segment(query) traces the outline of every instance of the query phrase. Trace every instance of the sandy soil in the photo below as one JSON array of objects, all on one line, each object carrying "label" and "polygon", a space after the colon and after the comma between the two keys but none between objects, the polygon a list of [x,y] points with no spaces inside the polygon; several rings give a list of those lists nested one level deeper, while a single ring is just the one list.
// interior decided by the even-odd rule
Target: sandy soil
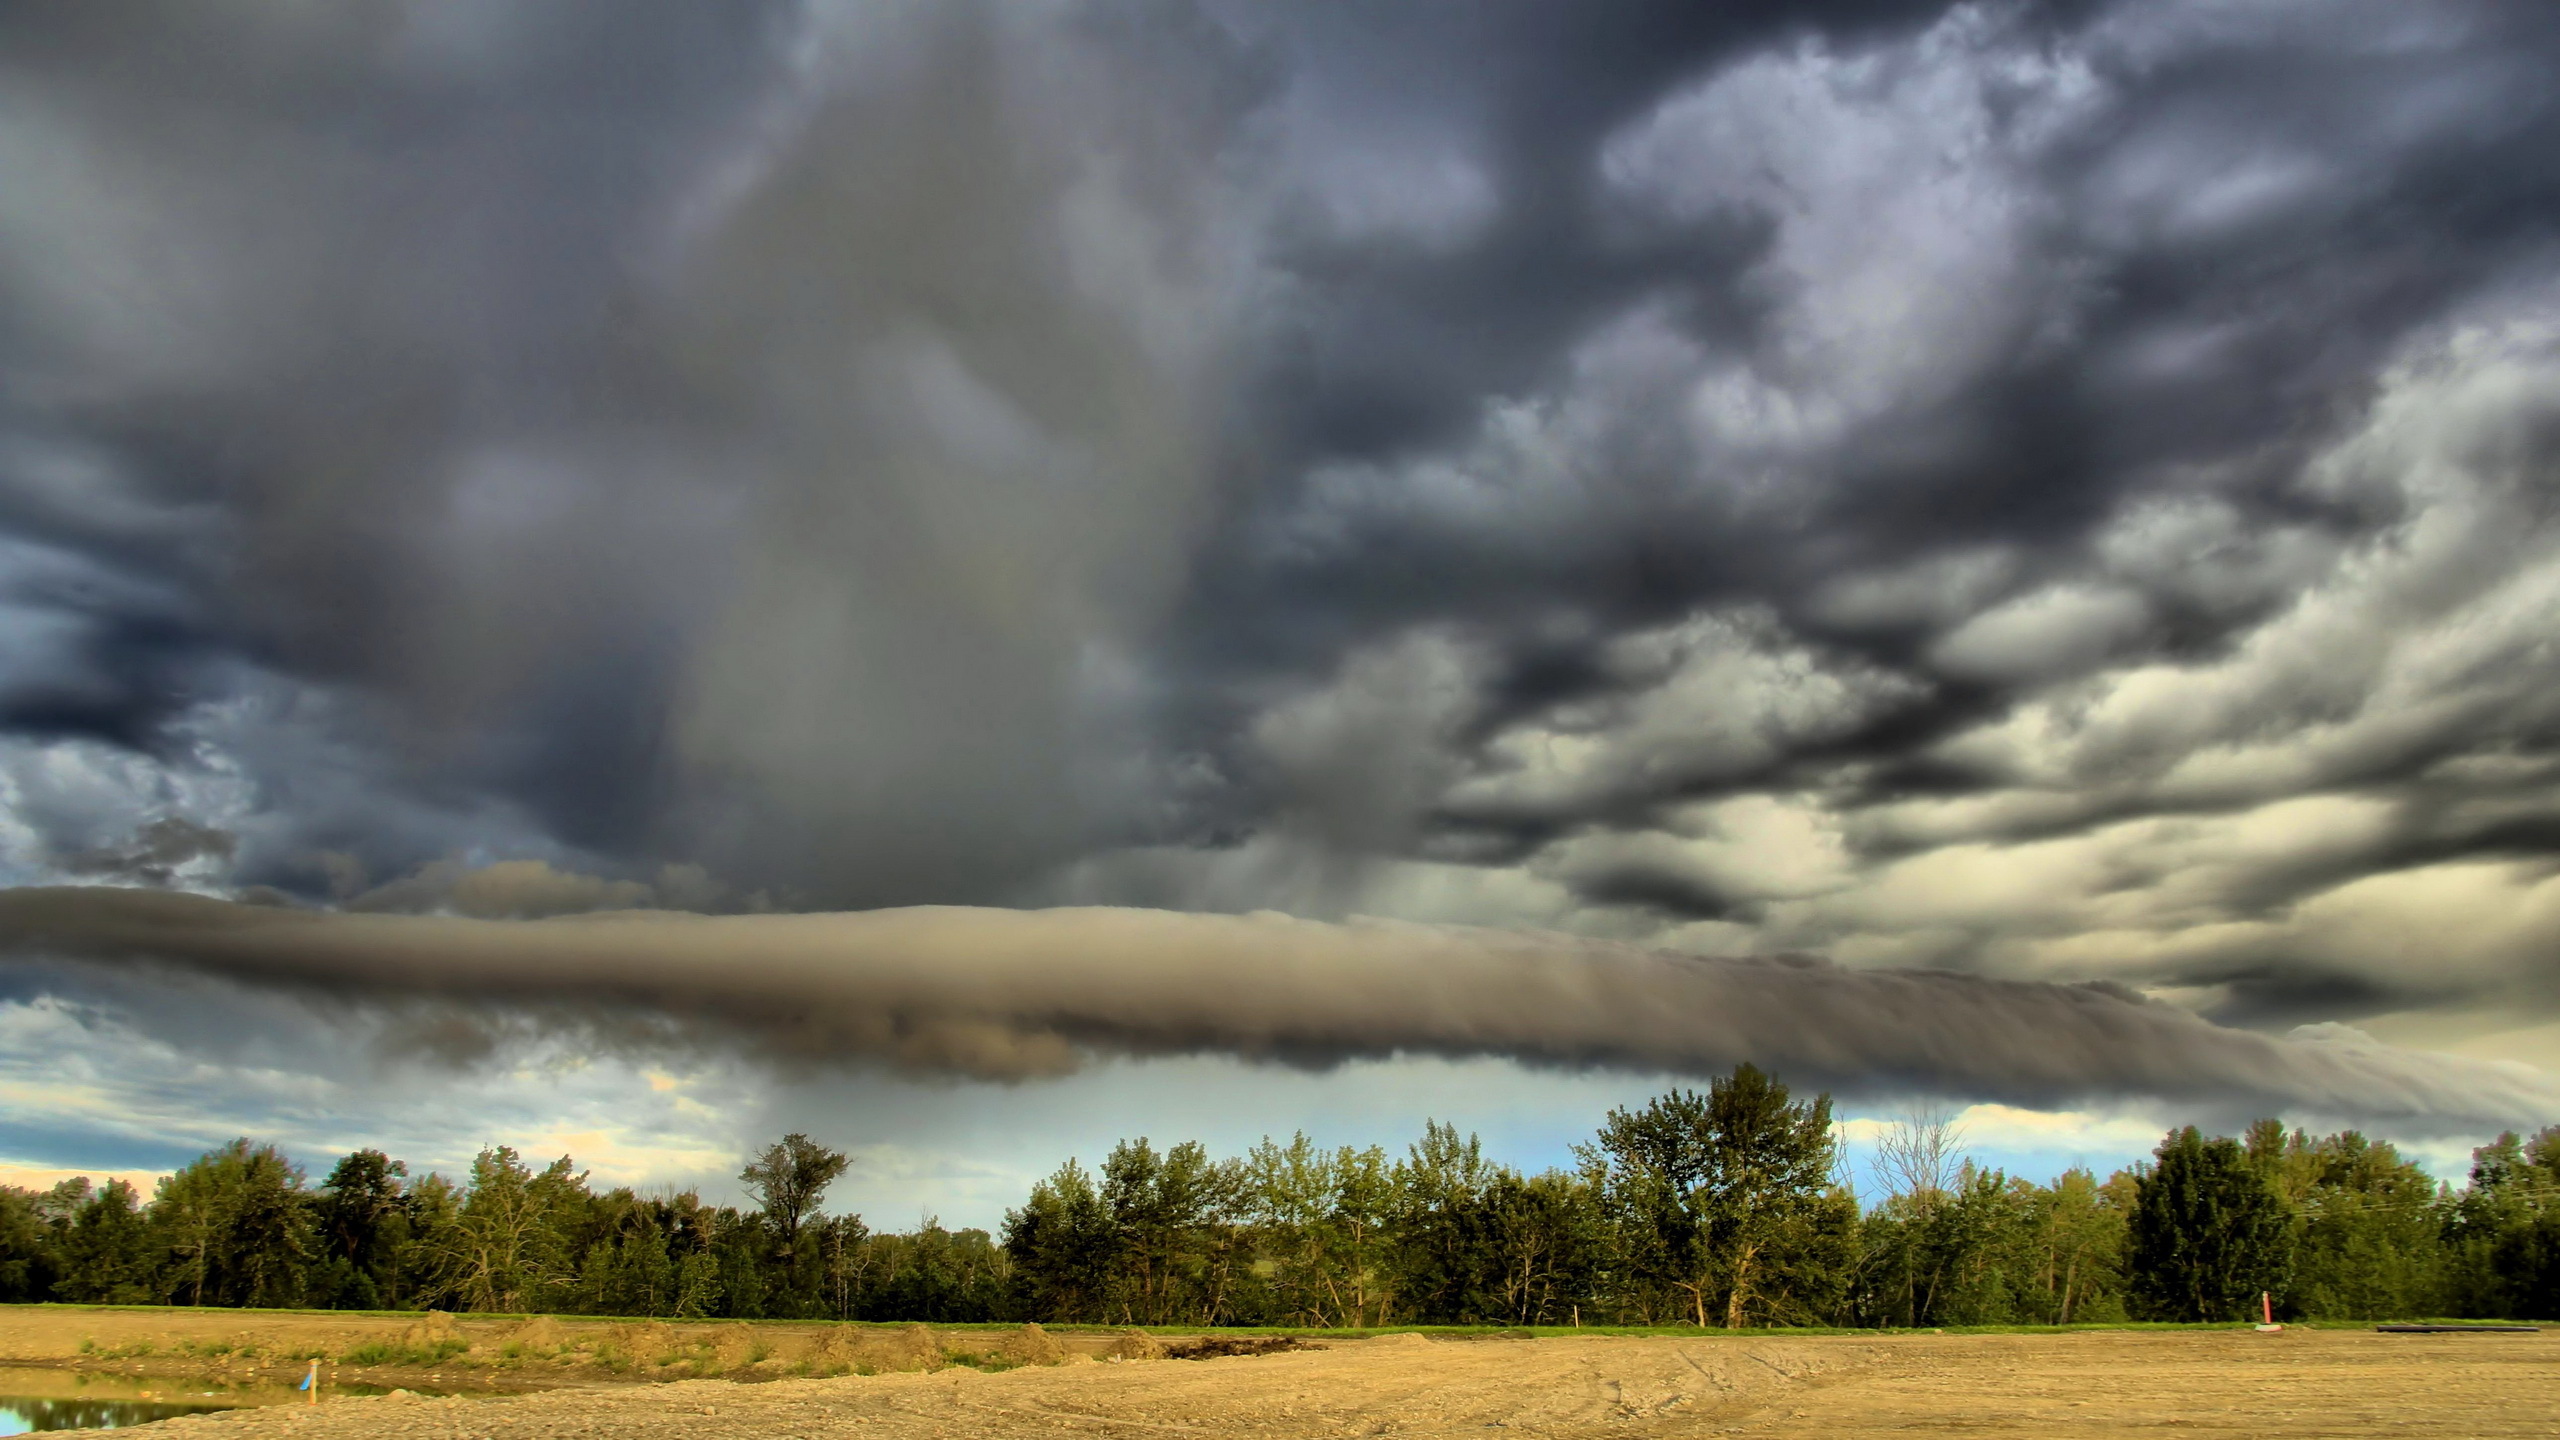
[{"label": "sandy soil", "polygon": [[1003,1436],[1204,1435],[1274,1437],[1477,1435],[1494,1427],[1555,1436],[1737,1433],[1772,1437],[2228,1435],[2258,1437],[2386,1435],[2543,1438],[2560,1431],[2560,1335],[2385,1336],[2362,1330],[2288,1331],[2278,1336],[2241,1331],[1777,1339],[1573,1339],[1440,1341],[1411,1336],[1332,1342],[1323,1350],[1209,1360],[1031,1365],[991,1374],[965,1369],[745,1384],[724,1380],[586,1386],[491,1398],[353,1397],[162,1422],[204,1440],[360,1436],[415,1440],[506,1440],[510,1437],[861,1437],[878,1440]]}]

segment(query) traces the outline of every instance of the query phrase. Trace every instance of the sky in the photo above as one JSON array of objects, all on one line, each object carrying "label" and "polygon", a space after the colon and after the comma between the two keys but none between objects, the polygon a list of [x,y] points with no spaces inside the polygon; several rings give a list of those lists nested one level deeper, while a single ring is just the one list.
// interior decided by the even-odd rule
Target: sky
[{"label": "sky", "polygon": [[1837,1098],[1854,1146],[1912,1106],[1956,1110],[1981,1157],[2031,1175],[2137,1160],[2169,1123],[2361,1126],[2458,1179],[2472,1144],[2560,1118],[2560,12],[2525,0],[2073,0],[2069,3],[1225,3],[1221,0],[255,3],[27,0],[0,9],[0,891],[0,1181],[163,1172],[240,1133],[278,1142],[315,1172],[360,1144],[453,1172],[486,1143],[576,1157],[601,1182],[735,1194],[743,1152],[799,1129],[856,1157],[833,1202],[881,1224],[995,1224],[1040,1173],[1136,1134],[1237,1152],[1267,1133],[1399,1148],[1437,1116],[1525,1168],[1562,1162],[1608,1110],[1750,1061]]}]

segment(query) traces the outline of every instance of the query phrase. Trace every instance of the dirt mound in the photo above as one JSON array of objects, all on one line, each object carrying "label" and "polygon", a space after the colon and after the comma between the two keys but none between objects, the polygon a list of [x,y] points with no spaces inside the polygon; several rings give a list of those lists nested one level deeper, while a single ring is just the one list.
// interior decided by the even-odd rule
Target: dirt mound
[{"label": "dirt mound", "polygon": [[1234,1336],[1212,1335],[1168,1342],[1165,1347],[1167,1358],[1196,1360],[1243,1356],[1258,1356],[1295,1350],[1328,1348],[1308,1343],[1294,1336]]},{"label": "dirt mound", "polygon": [[1052,1365],[1064,1363],[1067,1351],[1037,1323],[1026,1323],[1017,1331],[1000,1339],[995,1352],[1015,1365]]},{"label": "dirt mound", "polygon": [[914,1322],[883,1338],[881,1347],[899,1362],[887,1368],[902,1370],[929,1370],[941,1368],[944,1361],[945,1347],[928,1327]]},{"label": "dirt mound", "polygon": [[830,1374],[856,1367],[860,1343],[843,1329],[832,1329],[819,1338],[811,1348],[809,1358],[821,1374]]},{"label": "dirt mound", "polygon": [[678,1350],[679,1343],[672,1327],[662,1321],[651,1320],[614,1326],[607,1335],[611,1346],[637,1365],[653,1365],[662,1362]]},{"label": "dirt mound", "polygon": [[569,1342],[569,1332],[550,1316],[538,1316],[517,1327],[506,1336],[507,1341],[541,1353],[555,1353]]},{"label": "dirt mound", "polygon": [[1147,1333],[1133,1328],[1123,1333],[1104,1353],[1110,1357],[1123,1360],[1151,1360],[1164,1358],[1168,1352],[1166,1345]]},{"label": "dirt mound", "polygon": [[1436,1343],[1428,1337],[1414,1332],[1398,1332],[1371,1337],[1365,1344],[1377,1348],[1419,1348],[1432,1346]]},{"label": "dirt mound", "polygon": [[718,1327],[702,1340],[709,1346],[718,1369],[725,1371],[741,1369],[764,1358],[770,1348],[758,1342],[759,1336],[754,1328],[742,1322],[733,1322]]},{"label": "dirt mound", "polygon": [[439,1310],[430,1310],[404,1330],[402,1337],[404,1343],[412,1348],[422,1349],[465,1339],[453,1315]]},{"label": "dirt mound", "polygon": [[840,1367],[871,1374],[940,1369],[946,1362],[943,1343],[923,1324],[912,1324],[893,1330],[845,1326],[834,1329],[815,1346],[810,1358],[829,1368]]},{"label": "dirt mound", "polygon": [[1067,1360],[1067,1349],[1036,1324],[1027,1324],[1013,1332],[968,1332],[943,1337],[946,1361],[979,1368],[1007,1369],[1025,1366],[1062,1364]]}]

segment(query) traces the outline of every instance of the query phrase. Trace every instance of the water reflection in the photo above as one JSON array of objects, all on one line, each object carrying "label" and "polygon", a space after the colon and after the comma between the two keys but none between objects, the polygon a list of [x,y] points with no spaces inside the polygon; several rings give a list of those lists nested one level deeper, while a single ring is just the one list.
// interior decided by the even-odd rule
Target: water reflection
[{"label": "water reflection", "polygon": [[[48,1367],[0,1366],[0,1437],[47,1431],[132,1426],[184,1415],[254,1406],[310,1403],[311,1397],[295,1388],[297,1379],[230,1380],[206,1376],[101,1373]],[[377,1385],[324,1381],[321,1403],[345,1396],[376,1396],[391,1392]],[[410,1393],[434,1397],[453,1391],[416,1387]]]},{"label": "water reflection", "polygon": [[220,1400],[187,1402],[108,1398],[0,1398],[0,1437],[36,1432],[138,1425],[185,1415],[234,1408],[238,1402]]},{"label": "water reflection", "polygon": [[0,1366],[0,1436],[47,1431],[138,1425],[182,1415],[285,1402],[299,1398],[290,1387],[270,1381],[232,1383],[206,1377],[98,1374],[43,1367]]}]

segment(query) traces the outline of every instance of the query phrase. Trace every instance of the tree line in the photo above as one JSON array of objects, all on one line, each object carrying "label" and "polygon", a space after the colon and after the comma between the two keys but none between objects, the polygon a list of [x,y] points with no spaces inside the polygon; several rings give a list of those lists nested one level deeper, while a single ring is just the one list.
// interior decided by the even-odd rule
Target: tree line
[{"label": "tree line", "polygon": [[820,1207],[848,1159],[795,1133],[764,1149],[741,1173],[752,1207],[706,1205],[697,1194],[596,1190],[566,1156],[538,1169],[503,1145],[481,1152],[465,1179],[419,1175],[377,1150],[348,1154],[316,1186],[274,1147],[236,1140],[165,1178],[147,1202],[126,1182],[0,1190],[0,1300],[721,1317],[1363,1327],[1408,1323],[1906,1327],[2255,1318],[2264,1293],[2282,1318],[2560,1317],[2560,1125],[2478,1148],[2466,1187],[2441,1185],[2387,1144],[2351,1131],[2317,1137],[2264,1120],[2237,1138],[2174,1130],[2147,1161],[2101,1179],[2081,1168],[2042,1185],[1973,1163],[1944,1117],[1915,1116],[1889,1127],[1876,1149],[1882,1199],[1860,1205],[1826,1095],[1805,1099],[1747,1064],[1708,1085],[1611,1112],[1569,1166],[1530,1175],[1487,1158],[1478,1140],[1434,1121],[1404,1153],[1267,1139],[1244,1155],[1213,1159],[1198,1142],[1122,1141],[1093,1169],[1071,1159],[1037,1185],[995,1234],[926,1223],[890,1234]]}]

